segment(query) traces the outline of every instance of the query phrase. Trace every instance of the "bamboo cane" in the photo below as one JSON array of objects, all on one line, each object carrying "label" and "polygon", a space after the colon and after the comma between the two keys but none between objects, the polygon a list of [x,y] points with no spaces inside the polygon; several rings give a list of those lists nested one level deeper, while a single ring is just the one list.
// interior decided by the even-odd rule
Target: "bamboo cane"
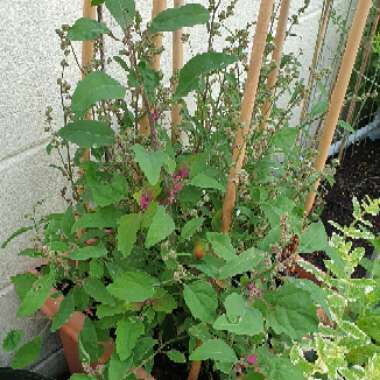
[{"label": "bamboo cane", "polygon": [[[172,49],[173,61],[173,76],[183,67],[184,58],[183,57],[183,42],[182,38],[183,36],[183,32],[181,28],[173,33],[173,45]],[[175,144],[178,138],[178,132],[177,128],[181,121],[181,106],[178,104],[174,104],[171,113],[171,123],[172,128],[171,132],[172,138],[172,143]],[[177,7],[184,5],[184,0],[174,0],[174,6]],[[175,91],[175,88],[172,89]]]},{"label": "bamboo cane", "polygon": [[286,36],[287,26],[290,7],[290,0],[282,0],[281,3],[280,13],[274,42],[275,46],[272,56],[272,62],[274,66],[267,79],[266,88],[268,95],[262,109],[262,122],[260,123],[259,130],[262,131],[267,128],[269,118],[272,110],[273,102],[273,98],[275,87],[277,83],[281,60],[283,48]]},{"label": "bamboo cane", "polygon": [[[329,148],[332,142],[349,83],[358,52],[368,16],[372,5],[372,0],[361,0],[358,3],[351,29],[349,33],[346,46],[341,65],[335,86],[330,98],[329,107],[319,145],[319,149],[317,158],[315,162],[314,167],[318,172],[322,172],[325,166],[327,160]],[[316,193],[320,183],[319,179],[314,186],[314,190],[309,193],[305,205],[305,214],[308,215],[311,211],[316,197]]]},{"label": "bamboo cane", "polygon": [[318,63],[321,51],[322,46],[325,39],[327,28],[330,18],[332,7],[333,0],[326,0],[324,9],[321,17],[320,22],[317,38],[312,61],[310,68],[310,73],[308,82],[305,93],[305,97],[301,113],[301,123],[305,120],[307,112],[308,112],[311,98],[311,93],[313,86],[315,78],[315,73]]},{"label": "bamboo cane", "polygon": [[[145,112],[140,121],[139,126],[139,131],[140,135],[147,137],[150,132],[149,117],[147,113]],[[153,0],[152,9],[152,19],[158,15],[158,14],[166,9],[167,5],[166,0]],[[161,61],[161,54],[155,54],[151,59],[150,64],[152,68],[156,71],[160,71]],[[154,48],[158,50],[162,48],[162,36],[161,32],[154,35],[153,40]]]},{"label": "bamboo cane", "polygon": [[[352,123],[357,104],[357,99],[360,88],[362,83],[361,79],[364,75],[369,63],[369,59],[371,55],[373,42],[379,25],[380,17],[380,0],[378,0],[376,12],[369,35],[367,40],[366,40],[364,53],[361,65],[359,69],[359,75],[354,88],[352,97],[346,119],[347,124],[351,124]],[[345,149],[348,133],[347,131],[343,137],[341,146],[339,152],[338,159],[340,163],[342,161]]]},{"label": "bamboo cane", "polygon": [[226,233],[230,230],[232,219],[232,215],[236,200],[236,195],[239,179],[239,174],[242,168],[245,157],[246,150],[247,138],[252,129],[251,124],[253,111],[256,99],[260,75],[266,44],[267,35],[273,11],[274,0],[263,0],[261,1],[255,36],[253,42],[249,69],[241,108],[240,119],[241,126],[237,127],[232,155],[232,163],[228,178],[227,189],[223,205],[222,224],[222,231]]}]

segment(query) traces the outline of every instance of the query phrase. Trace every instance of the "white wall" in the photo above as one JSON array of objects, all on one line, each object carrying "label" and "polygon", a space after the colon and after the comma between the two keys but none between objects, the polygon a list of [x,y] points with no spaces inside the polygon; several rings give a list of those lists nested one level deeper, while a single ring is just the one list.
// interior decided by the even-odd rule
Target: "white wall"
[{"label": "white wall", "polygon": [[[49,137],[44,133],[44,113],[47,105],[53,105],[56,127],[60,127],[62,116],[59,111],[59,94],[56,81],[59,76],[61,57],[58,38],[53,31],[63,23],[71,23],[81,15],[81,0],[41,0],[37,1],[21,0],[0,0],[0,181],[0,242],[24,223],[23,216],[31,211],[35,203],[43,198],[46,202],[40,209],[40,213],[62,208],[63,203],[58,195],[63,183],[58,172],[48,167],[53,158],[46,157],[45,147]],[[30,261],[17,257],[17,252],[27,245],[27,236],[11,244],[4,251],[0,251],[0,342],[9,328],[27,328],[29,336],[39,334],[46,324],[40,316],[37,320],[20,320],[15,318],[17,303],[13,289],[9,282],[11,276],[30,267]],[[311,59],[323,0],[311,0],[311,4],[295,31],[299,35],[287,41],[287,49],[295,51],[303,50],[304,76],[308,75],[308,66]],[[256,18],[259,0],[240,0],[238,13],[234,21],[235,26],[242,26],[248,21]],[[204,28],[199,27],[192,29],[191,36],[192,45],[196,51],[204,49]],[[137,5],[146,19],[150,15],[151,1],[137,0]],[[51,339],[46,347],[45,358],[56,349],[56,342]],[[169,52],[163,54],[163,66],[167,71],[170,66]],[[0,350],[0,366],[9,363],[9,357]],[[68,74],[73,83],[80,77],[73,66],[73,70]],[[293,0],[292,8],[297,9],[304,0]],[[170,36],[165,36],[165,46],[170,47]],[[342,7],[347,4],[346,0],[341,0]],[[200,3],[207,4],[205,0]]]}]

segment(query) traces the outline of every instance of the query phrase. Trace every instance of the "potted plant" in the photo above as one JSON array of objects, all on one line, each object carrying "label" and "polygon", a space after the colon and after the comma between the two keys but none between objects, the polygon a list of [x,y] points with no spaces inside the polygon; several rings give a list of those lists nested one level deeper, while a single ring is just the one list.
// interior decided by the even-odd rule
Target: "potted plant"
[{"label": "potted plant", "polygon": [[[94,60],[85,67],[79,66],[84,75],[73,91],[62,75],[60,85],[65,125],[55,133],[47,151],[57,150],[62,160],[61,170],[71,187],[62,192],[68,209],[47,216],[16,232],[9,241],[26,230],[34,229],[33,246],[19,254],[43,260],[36,272],[15,276],[12,281],[21,300],[18,316],[28,317],[41,309],[52,320],[51,331],[59,331],[72,372],[86,372],[72,375],[72,380],[178,378],[197,380],[200,374],[207,378],[236,379],[303,379],[307,375],[314,376],[313,361],[305,361],[295,354],[314,348],[317,335],[323,331],[318,315],[318,306],[327,315],[326,324],[342,321],[346,314],[340,314],[338,319],[331,313],[334,303],[329,301],[336,290],[336,282],[301,259],[299,254],[324,249],[336,258],[340,247],[329,247],[324,227],[315,214],[306,222],[303,211],[304,201],[316,177],[309,172],[314,152],[295,143],[300,130],[321,114],[316,106],[307,123],[291,129],[289,125],[291,109],[302,100],[302,86],[298,79],[298,61],[294,54],[284,55],[275,93],[257,81],[257,110],[270,95],[273,104],[269,120],[260,120],[259,112],[248,124],[270,124],[256,133],[243,135],[248,158],[244,170],[235,166],[236,138],[241,128],[239,117],[247,59],[248,35],[246,28],[230,31],[227,38],[228,46],[222,51],[215,51],[214,42],[226,20],[233,16],[234,6],[223,9],[211,0],[209,10],[196,3],[160,12],[145,29],[134,1],[92,1],[99,7],[103,2],[121,29],[112,32],[103,22],[82,18],[58,31],[65,56],[73,54],[75,41],[96,40]],[[162,74],[153,63],[162,50],[157,44],[157,34],[206,23],[209,33],[208,52],[196,55],[166,83]],[[40,337],[21,346],[22,334],[11,330],[3,344],[7,350],[18,350],[14,364],[20,366],[17,358],[26,357],[32,361],[39,355]],[[102,38],[107,36],[120,47],[119,55],[105,59]],[[102,69],[113,63],[120,66],[124,85]],[[274,101],[278,96],[293,87],[290,105],[282,108]],[[233,211],[229,216],[225,209],[236,181],[240,182]],[[320,287],[309,281],[296,278],[299,266],[323,283]],[[269,8],[263,4],[258,23],[262,27],[270,25]],[[178,110],[173,134],[167,127],[166,117],[170,110]],[[262,83],[274,67],[269,58],[262,71]],[[261,56],[270,57],[274,47],[270,39]],[[379,203],[369,202],[364,212],[378,212]],[[251,64],[248,76],[261,73]],[[62,74],[69,62],[65,59],[62,63]],[[52,123],[51,110],[47,111],[47,120]],[[190,108],[190,96],[196,106]]]}]

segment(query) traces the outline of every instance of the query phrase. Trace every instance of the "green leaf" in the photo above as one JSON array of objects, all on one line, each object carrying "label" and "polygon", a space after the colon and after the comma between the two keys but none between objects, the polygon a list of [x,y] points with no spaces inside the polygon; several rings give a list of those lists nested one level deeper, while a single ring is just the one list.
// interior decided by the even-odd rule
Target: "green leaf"
[{"label": "green leaf", "polygon": [[103,72],[92,72],[86,75],[84,79],[79,82],[73,94],[71,107],[73,112],[79,117],[83,117],[91,106],[99,101],[118,99],[123,99],[125,95],[126,89],[118,82]]},{"label": "green leaf", "polygon": [[10,242],[20,235],[33,229],[35,227],[31,226],[26,226],[28,227],[22,227],[18,229],[13,233],[2,243],[1,248],[4,249],[7,247]]},{"label": "green leaf", "polygon": [[321,251],[325,250],[328,246],[328,239],[326,231],[324,226],[322,222],[316,222],[318,223],[313,223],[308,226],[301,236],[300,243],[299,251],[303,253],[311,253],[317,251]]},{"label": "green leaf", "polygon": [[176,350],[171,350],[167,352],[166,353],[170,360],[174,362],[175,363],[179,363],[181,364],[186,363],[186,359],[185,355],[181,352]]},{"label": "green leaf", "polygon": [[103,282],[97,279],[93,278],[87,278],[83,284],[83,288],[87,294],[98,302],[100,302],[106,304],[114,305],[115,304],[115,300],[112,296],[108,291]]},{"label": "green leaf", "polygon": [[227,261],[228,261],[237,257],[235,250],[232,245],[231,240],[229,235],[223,233],[209,232],[206,235],[208,240],[212,246],[213,251],[217,256],[222,258]]},{"label": "green leaf", "polygon": [[205,219],[202,217],[197,217],[199,218],[194,218],[187,222],[182,229],[181,234],[181,238],[184,240],[189,239],[196,231],[200,229],[200,228],[203,224]]},{"label": "green leaf", "polygon": [[119,224],[117,238],[118,245],[118,249],[125,257],[130,255],[135,244],[137,239],[137,232],[139,231],[141,224],[141,214],[128,214],[119,219]]},{"label": "green leaf", "polygon": [[152,300],[152,309],[158,312],[163,312],[168,314],[172,312],[177,306],[177,304],[175,298],[163,288],[158,288],[155,293]]},{"label": "green leaf", "polygon": [[310,112],[309,118],[312,119],[323,114],[327,112],[329,104],[327,100],[325,99],[323,99],[321,100],[312,106],[312,108]]},{"label": "green leaf", "polygon": [[74,224],[72,228],[72,232],[75,232],[82,228],[100,228],[98,229],[107,228],[113,228],[117,227],[117,222],[120,216],[122,215],[120,210],[118,210],[112,206],[109,206],[104,208],[97,208],[95,212],[85,214],[80,217]]},{"label": "green leaf", "polygon": [[355,131],[355,130],[350,123],[347,123],[347,122],[343,120],[339,120],[338,123],[338,127],[350,133],[354,133]]},{"label": "green leaf", "polygon": [[38,278],[37,276],[31,273],[27,272],[27,273],[20,274],[12,277],[11,280],[15,287],[16,294],[17,294],[21,301],[22,300],[23,300],[26,295]]},{"label": "green leaf", "polygon": [[68,39],[72,41],[81,41],[94,40],[103,34],[111,32],[108,28],[104,23],[88,18],[79,18],[74,24],[68,31]]},{"label": "green leaf", "polygon": [[185,284],[183,294],[186,305],[188,306],[194,318],[198,319],[203,322],[212,323],[215,317],[215,313],[218,306],[218,302],[217,295],[213,287],[207,282],[200,280],[192,283],[188,285]]},{"label": "green leaf", "polygon": [[254,248],[252,248],[245,251],[238,256],[236,256],[219,269],[218,278],[222,280],[230,278],[236,275],[244,273],[258,268],[263,264],[265,257],[265,253],[261,251]]},{"label": "green leaf", "polygon": [[125,272],[118,276],[112,284],[108,285],[107,289],[112,295],[121,300],[128,302],[142,302],[153,297],[156,288],[159,284],[158,280],[143,272]]},{"label": "green leaf", "polygon": [[78,343],[81,362],[90,363],[94,363],[102,356],[103,350],[98,342],[98,338],[95,326],[93,322],[86,316],[83,327],[79,335]]},{"label": "green leaf", "polygon": [[158,183],[160,177],[161,169],[165,161],[165,154],[161,151],[155,151],[151,152],[147,151],[139,144],[135,144],[132,148],[135,154],[135,158],[144,174],[148,180],[151,185],[154,186]]},{"label": "green leaf", "polygon": [[70,256],[71,259],[81,261],[90,259],[103,257],[107,255],[107,249],[103,246],[86,246],[88,247],[79,248],[72,252]]},{"label": "green leaf", "polygon": [[283,152],[287,152],[293,148],[294,148],[299,130],[297,128],[291,127],[284,127],[280,129],[273,135],[273,136],[271,141],[273,146],[283,151]]},{"label": "green leaf", "polygon": [[199,88],[200,80],[202,76],[214,71],[222,70],[229,65],[236,62],[237,58],[233,56],[218,52],[207,52],[194,57],[184,66],[180,72],[178,85],[176,90],[175,97],[179,98],[185,96],[192,91]]},{"label": "green leaf", "polygon": [[57,313],[53,318],[52,322],[51,331],[56,331],[64,325],[70,318],[75,309],[75,303],[74,294],[70,291],[64,298],[60,304],[59,309]]},{"label": "green leaf", "polygon": [[253,336],[264,332],[263,318],[261,313],[257,310],[246,304],[246,302],[242,296],[234,293],[227,297],[225,303],[226,313],[219,317],[215,322],[213,326],[214,330],[225,330],[237,335]]},{"label": "green leaf", "polygon": [[16,353],[11,363],[12,368],[17,369],[23,368],[27,367],[37,361],[39,358],[41,350],[42,339],[39,335],[32,340],[22,346]]},{"label": "green leaf", "polygon": [[236,363],[237,359],[236,355],[232,348],[224,341],[221,339],[210,339],[212,340],[205,341],[200,347],[196,348],[190,356],[190,360],[194,361],[213,360],[228,363]]},{"label": "green leaf", "polygon": [[96,380],[96,378],[92,376],[88,375],[80,374],[73,374],[70,378],[69,380]]},{"label": "green leaf", "polygon": [[119,321],[116,331],[116,351],[119,356],[121,360],[126,360],[131,356],[140,336],[144,334],[145,330],[143,322],[131,319],[126,319]]},{"label": "green leaf", "polygon": [[153,33],[169,31],[175,31],[181,28],[195,26],[193,25],[206,24],[209,19],[209,14],[208,10],[199,4],[188,4],[180,7],[172,8],[168,9],[158,14],[153,20],[150,26],[150,31]]},{"label": "green leaf", "polygon": [[106,6],[112,15],[123,30],[126,30],[132,23],[134,19],[135,15],[135,0],[106,0],[105,3]]},{"label": "green leaf", "polygon": [[360,329],[377,342],[380,343],[380,316],[374,315],[367,315],[369,316],[364,316],[358,319],[357,324]]},{"label": "green leaf", "polygon": [[60,129],[57,134],[65,140],[76,144],[82,148],[95,148],[99,147],[112,145],[114,142],[114,131],[109,127],[108,123],[92,120],[78,120]]},{"label": "green leaf", "polygon": [[7,352],[11,352],[17,349],[18,345],[19,346],[24,335],[24,332],[21,330],[13,330],[9,331],[5,338],[4,338],[2,346],[4,351]]},{"label": "green leaf", "polygon": [[43,257],[43,253],[35,249],[31,249],[27,248],[18,253],[19,256],[24,256],[34,258]]},{"label": "green leaf", "polygon": [[158,206],[147,234],[145,242],[145,247],[150,248],[156,244],[167,238],[175,229],[175,225],[173,220],[171,216],[167,214],[163,206]]},{"label": "green leaf", "polygon": [[225,193],[225,189],[218,181],[211,177],[203,173],[200,173],[193,178],[190,185],[204,189],[208,189],[217,190]]},{"label": "green leaf", "polygon": [[302,338],[305,335],[316,331],[318,327],[319,321],[317,317],[315,304],[309,293],[291,284],[287,284],[275,290],[267,292],[264,297],[267,307],[265,310],[267,322],[277,334],[284,334],[295,340]]},{"label": "green leaf", "polygon": [[127,372],[130,367],[131,362],[129,361],[125,362],[121,361],[117,358],[117,355],[112,355],[110,361],[109,360],[108,373],[108,380],[118,380],[125,379],[125,376]]},{"label": "green leaf", "polygon": [[52,272],[47,275],[42,276],[35,281],[32,286],[28,291],[23,298],[17,313],[17,316],[24,317],[31,315],[40,309],[47,299],[49,295],[53,285],[54,281],[54,276]]}]

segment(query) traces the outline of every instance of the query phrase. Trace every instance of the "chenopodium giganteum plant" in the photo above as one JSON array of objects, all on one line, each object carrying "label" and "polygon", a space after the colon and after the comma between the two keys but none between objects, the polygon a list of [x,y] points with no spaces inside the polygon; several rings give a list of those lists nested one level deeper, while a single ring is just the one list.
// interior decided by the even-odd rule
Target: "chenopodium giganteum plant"
[{"label": "chenopodium giganteum plant", "polygon": [[[17,316],[28,317],[37,312],[49,297],[65,296],[51,324],[51,331],[59,330],[76,310],[87,316],[79,338],[80,358],[89,375],[74,375],[71,379],[134,379],[138,367],[151,372],[156,359],[165,355],[188,370],[192,362],[202,361],[205,378],[291,380],[306,379],[375,379],[380,368],[377,330],[373,328],[380,317],[376,308],[378,297],[377,277],[359,280],[351,279],[352,271],[362,260],[363,250],[350,251],[350,244],[344,238],[364,237],[376,242],[361,213],[379,213],[379,201],[372,201],[356,206],[356,224],[333,237],[329,246],[323,224],[315,217],[309,224],[303,217],[304,199],[316,177],[309,169],[314,152],[296,145],[299,132],[320,114],[320,106],[312,109],[308,122],[290,129],[289,122],[293,109],[302,99],[302,82],[298,78],[299,64],[294,54],[283,55],[268,129],[255,131],[249,137],[245,170],[241,170],[239,192],[230,233],[220,233],[223,202],[234,136],[239,125],[239,114],[245,78],[250,23],[238,31],[223,27],[234,14],[235,0],[223,10],[216,1],[210,1],[208,9],[196,3],[162,12],[145,28],[133,0],[106,0],[105,5],[119,26],[119,30],[111,31],[103,22],[82,18],[58,31],[65,57],[59,82],[65,125],[54,135],[47,152],[57,151],[62,163],[58,168],[71,184],[61,192],[68,205],[67,210],[39,219],[33,213],[30,225],[16,231],[4,245],[22,232],[34,230],[33,246],[19,253],[45,262],[38,274],[28,273],[15,276],[13,282],[21,301]],[[162,50],[155,43],[156,34],[206,23],[209,37],[207,52],[193,56],[168,84],[162,74],[150,64]],[[90,65],[80,68],[84,76],[73,91],[64,76],[71,54],[76,58],[73,41],[95,40],[95,55]],[[12,366],[23,367],[38,359],[41,342],[40,336],[24,344],[22,331],[12,330],[3,342],[4,351],[16,351]],[[274,46],[269,34],[253,123],[260,123],[260,107],[269,95],[265,88],[265,79],[273,67],[270,56]],[[330,257],[325,274],[300,258],[299,251],[304,254],[323,249]],[[168,111],[178,104],[181,108],[181,121],[172,131],[166,127]],[[109,339],[115,342],[114,352],[106,365],[96,365]],[[120,47],[119,55],[109,58],[105,56],[104,43],[107,36]],[[124,85],[104,71],[113,64],[119,65]],[[227,45],[221,53],[214,50],[215,40],[226,34]],[[287,92],[291,95],[288,106],[280,107],[276,101]],[[305,273],[317,283],[297,277],[297,273]],[[295,24],[307,3],[292,19]],[[47,110],[48,123],[52,125],[51,109]],[[104,1],[92,1],[100,6]]]}]

